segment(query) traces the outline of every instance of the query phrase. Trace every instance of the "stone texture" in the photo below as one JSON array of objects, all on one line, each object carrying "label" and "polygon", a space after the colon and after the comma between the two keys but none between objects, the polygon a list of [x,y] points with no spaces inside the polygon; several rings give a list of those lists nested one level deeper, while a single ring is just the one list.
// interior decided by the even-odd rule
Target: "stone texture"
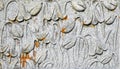
[{"label": "stone texture", "polygon": [[120,21],[120,1],[118,0],[0,0],[0,65],[0,69],[119,69],[120,63],[120,58],[119,60],[120,54]]}]

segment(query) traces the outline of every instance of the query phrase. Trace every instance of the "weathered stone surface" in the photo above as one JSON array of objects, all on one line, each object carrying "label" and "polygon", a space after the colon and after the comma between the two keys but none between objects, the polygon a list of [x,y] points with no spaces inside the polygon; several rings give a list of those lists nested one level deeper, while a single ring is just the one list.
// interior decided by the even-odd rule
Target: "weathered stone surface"
[{"label": "weathered stone surface", "polygon": [[120,14],[120,0],[0,0],[0,69],[119,69],[120,63]]}]

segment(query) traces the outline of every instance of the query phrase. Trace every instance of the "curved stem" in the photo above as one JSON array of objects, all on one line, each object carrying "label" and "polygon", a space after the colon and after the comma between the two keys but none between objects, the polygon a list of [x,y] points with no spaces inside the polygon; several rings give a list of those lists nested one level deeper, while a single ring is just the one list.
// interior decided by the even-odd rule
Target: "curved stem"
[{"label": "curved stem", "polygon": [[64,13],[62,14],[66,14],[66,10],[67,4],[71,2],[72,1],[68,1],[68,3],[67,1],[64,7]]},{"label": "curved stem", "polygon": [[1,43],[2,45],[2,41],[3,29],[6,24],[7,24],[6,21],[7,13],[7,9],[8,5],[12,2],[15,2],[15,0],[11,0],[7,1],[7,2],[3,11],[4,11],[4,14],[3,19],[4,17],[3,21],[4,19],[3,24],[4,22],[6,23],[2,25],[1,31],[2,29],[1,34]]}]

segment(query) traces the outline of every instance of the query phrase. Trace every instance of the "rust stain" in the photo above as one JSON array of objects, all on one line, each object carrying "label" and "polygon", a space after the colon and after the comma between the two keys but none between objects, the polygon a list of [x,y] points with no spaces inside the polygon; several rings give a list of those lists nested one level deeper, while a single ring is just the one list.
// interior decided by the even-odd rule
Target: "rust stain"
[{"label": "rust stain", "polygon": [[20,61],[22,65],[22,67],[25,67],[26,65],[26,60],[30,60],[32,58],[28,55],[30,54],[22,53],[20,59]]},{"label": "rust stain", "polygon": [[45,39],[45,37],[41,38],[42,41],[46,40]]},{"label": "rust stain", "polygon": [[64,33],[66,30],[66,28],[62,28],[61,32]]},{"label": "rust stain", "polygon": [[63,16],[63,20],[67,20],[68,18],[67,14],[64,18]]},{"label": "rust stain", "polygon": [[38,41],[43,41],[47,38],[45,37],[41,37],[43,38],[38,38],[37,37]]},{"label": "rust stain", "polygon": [[10,62],[8,63],[11,63],[12,54],[8,53],[10,54],[6,56],[10,58]]},{"label": "rust stain", "polygon": [[61,33],[62,31],[62,36],[64,36],[64,32],[66,31],[66,28],[62,28]]},{"label": "rust stain", "polygon": [[38,48],[40,44],[38,40],[37,42],[35,39],[34,45],[37,49]]},{"label": "rust stain", "polygon": [[11,59],[12,55],[13,54],[8,53],[10,54],[6,57],[10,57]]}]

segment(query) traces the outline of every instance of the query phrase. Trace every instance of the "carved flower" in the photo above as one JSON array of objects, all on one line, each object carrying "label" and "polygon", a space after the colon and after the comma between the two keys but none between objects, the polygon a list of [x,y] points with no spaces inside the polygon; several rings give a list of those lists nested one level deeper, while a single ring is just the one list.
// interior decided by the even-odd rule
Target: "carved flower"
[{"label": "carved flower", "polygon": [[[24,20],[28,20],[32,17],[30,16],[34,16],[37,15],[40,11],[42,7],[42,2],[39,1],[35,2],[37,1],[32,1],[29,3],[24,3],[20,1],[15,1],[17,2],[12,1],[14,2],[10,1],[12,2],[8,3],[7,12],[8,22],[12,21],[17,21],[22,22]],[[14,8],[13,9],[13,7],[14,7]],[[9,20],[10,20],[11,21],[9,21]]]}]

